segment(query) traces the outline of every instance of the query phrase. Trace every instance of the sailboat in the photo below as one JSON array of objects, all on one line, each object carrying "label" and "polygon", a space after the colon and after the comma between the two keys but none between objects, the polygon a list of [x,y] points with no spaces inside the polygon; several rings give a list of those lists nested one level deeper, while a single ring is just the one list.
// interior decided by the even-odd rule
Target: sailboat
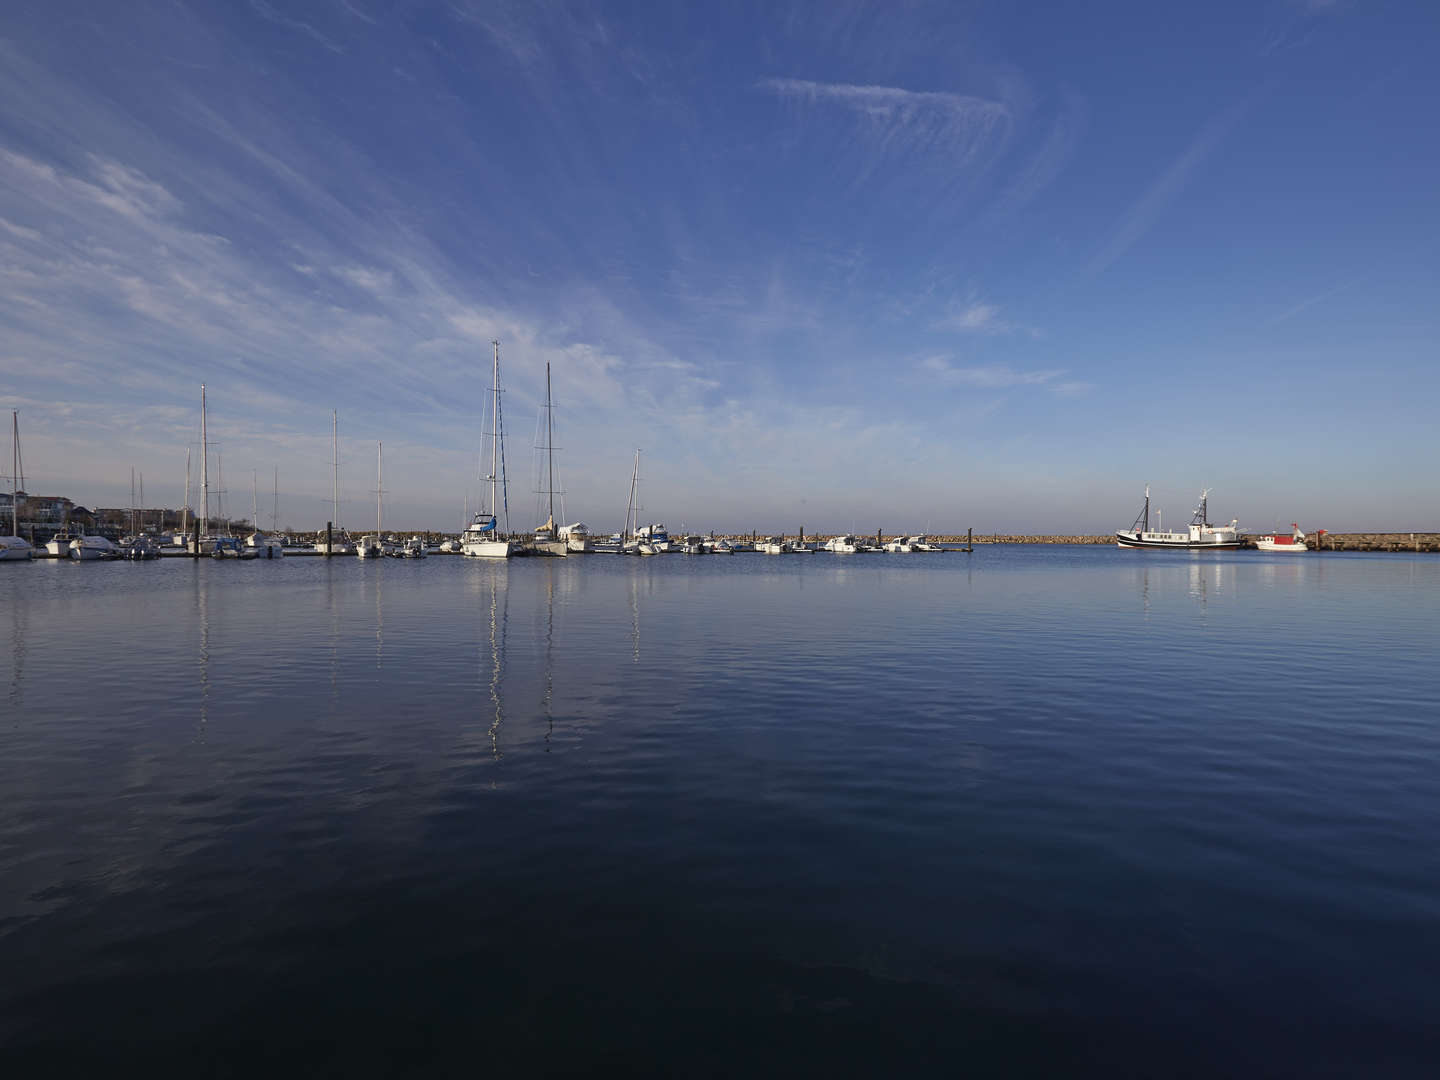
[{"label": "sailboat", "polygon": [[[257,471],[252,469],[252,523],[254,530],[246,539],[246,547],[255,550],[259,558],[282,558],[284,554],[283,544],[279,539],[268,536],[260,529],[258,513]],[[276,480],[277,486],[276,498],[278,502],[278,467]],[[272,514],[272,526],[274,517]]]},{"label": "sailboat", "polygon": [[551,393],[551,373],[549,361],[546,367],[545,444],[543,448],[545,452],[547,487],[539,493],[548,497],[546,522],[536,527],[533,536],[536,552],[564,557],[570,551],[567,539],[558,537],[558,528],[555,521],[555,485],[554,481],[553,408]]},{"label": "sailboat", "polygon": [[492,407],[491,456],[489,474],[481,479],[489,481],[489,511],[482,494],[481,506],[462,534],[461,554],[471,557],[507,558],[515,554],[515,546],[510,540],[499,538],[496,513],[500,506],[499,497],[503,490],[501,475],[503,468],[503,428],[501,420],[498,341],[492,341],[494,352],[492,387],[493,402]]},{"label": "sailboat", "polygon": [[640,554],[640,543],[634,538],[635,534],[634,526],[638,519],[638,508],[636,504],[638,485],[638,474],[641,450],[636,449],[625,522],[620,539],[619,553],[624,554]]},{"label": "sailboat", "polygon": [[19,496],[21,488],[20,473],[20,458],[18,428],[18,411],[12,411],[12,535],[0,538],[0,561],[29,561],[33,554],[33,545],[20,536],[18,530],[18,516]]},{"label": "sailboat", "polygon": [[377,558],[383,556],[384,548],[382,539],[383,517],[383,443],[377,443],[377,522],[375,532],[362,538],[356,547],[356,555],[361,558]]},{"label": "sailboat", "polygon": [[[348,533],[340,524],[339,518],[338,475],[338,412],[332,409],[332,436],[333,450],[332,473],[333,494],[332,499],[332,516],[329,552],[336,555],[349,555],[355,553],[355,546]],[[323,553],[327,552],[327,542],[325,530],[320,530],[314,547],[316,551]]]}]

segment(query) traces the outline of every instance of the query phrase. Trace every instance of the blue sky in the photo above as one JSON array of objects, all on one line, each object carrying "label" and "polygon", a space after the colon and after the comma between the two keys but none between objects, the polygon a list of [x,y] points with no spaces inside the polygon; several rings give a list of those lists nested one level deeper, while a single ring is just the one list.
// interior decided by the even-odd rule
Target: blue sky
[{"label": "blue sky", "polygon": [[619,527],[635,448],[642,448],[645,516],[692,529],[1107,531],[1130,524],[1145,483],[1177,522],[1209,485],[1213,517],[1260,529],[1295,519],[1313,528],[1435,528],[1440,146],[1435,137],[1440,5],[1423,2],[688,4],[327,1],[14,5],[0,34],[0,406],[20,409],[28,488],[107,506],[127,503],[131,465],[145,473],[147,502],[180,503],[186,447],[198,441],[199,383],[207,383],[230,507],[248,512],[250,475],[280,473],[281,523],[313,528],[328,517],[331,409],[340,411],[345,521],[372,520],[376,440],[384,440],[387,522],[452,529],[475,494],[492,337],[501,340],[513,525],[533,525],[536,414],[551,361],[567,517]]}]

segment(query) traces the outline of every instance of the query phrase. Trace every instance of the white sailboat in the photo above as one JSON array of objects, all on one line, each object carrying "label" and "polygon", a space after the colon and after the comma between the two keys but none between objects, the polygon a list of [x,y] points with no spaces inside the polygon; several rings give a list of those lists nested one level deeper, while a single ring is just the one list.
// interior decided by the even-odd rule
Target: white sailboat
[{"label": "white sailboat", "polygon": [[375,532],[363,537],[356,546],[356,555],[360,558],[378,558],[384,555],[383,534],[383,443],[377,443],[377,522]]},{"label": "white sailboat", "polygon": [[18,530],[18,516],[19,496],[21,489],[20,472],[21,474],[18,428],[18,411],[12,411],[12,535],[0,538],[0,561],[29,561],[33,555],[33,545],[20,536]]},{"label": "white sailboat", "polygon": [[620,535],[619,550],[620,554],[641,554],[641,543],[635,537],[635,525],[638,521],[638,508],[636,502],[638,487],[638,474],[641,450],[636,449],[624,527]]},{"label": "white sailboat", "polygon": [[493,558],[508,558],[516,552],[513,541],[499,538],[497,513],[500,507],[499,497],[503,489],[501,474],[503,470],[503,432],[500,395],[498,341],[492,341],[494,352],[492,390],[492,409],[491,454],[489,475],[481,479],[489,481],[489,511],[482,495],[481,506],[462,534],[461,554],[470,557]]},{"label": "white sailboat", "polygon": [[[340,505],[338,479],[339,474],[338,443],[338,411],[332,410],[332,440],[333,450],[332,473],[332,515],[329,553],[336,555],[349,555],[355,553],[355,546],[348,533],[340,524],[339,515]],[[314,550],[323,553],[327,551],[326,533],[323,529],[318,532]]]},{"label": "white sailboat", "polygon": [[542,448],[545,452],[546,488],[537,493],[546,496],[547,520],[536,528],[533,535],[536,550],[542,553],[560,556],[568,555],[570,547],[567,539],[559,536],[559,529],[555,520],[555,496],[553,428],[553,406],[551,394],[551,374],[549,361],[546,365],[546,401],[544,409],[545,443]]}]

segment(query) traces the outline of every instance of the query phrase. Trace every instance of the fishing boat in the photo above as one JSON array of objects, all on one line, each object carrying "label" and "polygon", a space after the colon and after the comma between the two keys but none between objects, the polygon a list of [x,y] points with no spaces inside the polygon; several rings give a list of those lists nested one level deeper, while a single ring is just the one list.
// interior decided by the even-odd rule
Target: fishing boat
[{"label": "fishing boat", "polygon": [[[1303,552],[1308,550],[1306,543],[1307,536],[1296,523],[1292,523],[1292,532],[1289,536],[1279,533],[1255,537],[1255,545],[1257,550],[1267,552]],[[1324,529],[1319,534],[1323,535]]]},{"label": "fishing boat", "polygon": [[12,523],[12,535],[0,538],[0,561],[29,561],[33,555],[33,545],[18,534],[18,511],[21,486],[20,476],[21,472],[18,427],[18,411],[12,411],[12,491],[11,495]]},{"label": "fishing boat", "polygon": [[500,499],[504,490],[503,475],[503,430],[501,409],[498,341],[491,341],[494,349],[492,388],[492,422],[490,472],[482,481],[489,481],[489,511],[483,496],[481,506],[462,534],[462,555],[470,557],[493,558],[508,558],[515,554],[515,546],[509,539],[499,539],[496,513],[501,507]]},{"label": "fishing boat", "polygon": [[765,554],[776,555],[790,553],[790,545],[783,537],[771,536],[765,541],[756,545],[757,549]]},{"label": "fishing boat", "polygon": [[1178,532],[1150,529],[1150,490],[1146,485],[1143,508],[1130,529],[1115,532],[1117,545],[1124,548],[1183,550],[1234,550],[1240,546],[1238,519],[1234,519],[1226,526],[1212,526],[1208,521],[1208,496],[1210,489],[1203,489],[1186,532]]},{"label": "fishing boat", "polygon": [[896,537],[884,545],[883,550],[888,553],[912,553],[917,549],[912,541],[914,538],[904,537]]},{"label": "fishing boat", "polygon": [[824,545],[823,550],[834,553],[856,553],[858,549],[856,536],[845,534],[830,539]]},{"label": "fishing boat", "polygon": [[681,546],[682,553],[696,555],[709,553],[700,536],[696,535],[687,535],[684,540]]},{"label": "fishing boat", "polygon": [[424,538],[417,534],[405,541],[400,549],[401,557],[412,559],[425,558],[428,553],[425,543]]},{"label": "fishing boat", "polygon": [[559,531],[559,538],[566,543],[568,551],[572,553],[587,553],[592,551],[592,546],[589,528],[583,523],[578,522],[573,524],[560,526]]}]

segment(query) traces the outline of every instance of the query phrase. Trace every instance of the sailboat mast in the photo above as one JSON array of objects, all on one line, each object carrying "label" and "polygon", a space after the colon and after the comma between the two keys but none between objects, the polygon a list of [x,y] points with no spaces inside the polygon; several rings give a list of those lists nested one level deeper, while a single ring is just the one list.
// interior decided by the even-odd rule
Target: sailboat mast
[{"label": "sailboat mast", "polygon": [[1149,486],[1147,483],[1145,491],[1144,523],[1142,532],[1149,532],[1150,491]]},{"label": "sailboat mast", "polygon": [[498,527],[499,502],[497,497],[499,442],[499,415],[500,397],[498,377],[499,362],[498,357],[498,340],[492,340],[494,355],[492,378],[493,408],[492,417],[492,460],[490,478],[490,499],[491,513],[495,515]]},{"label": "sailboat mast", "polygon": [[377,523],[376,532],[378,540],[382,531],[383,525],[383,442],[377,442]]},{"label": "sailboat mast", "polygon": [[332,515],[334,519],[333,524],[334,528],[339,528],[338,508],[339,504],[338,499],[338,412],[332,409],[332,481],[333,485],[332,500]]},{"label": "sailboat mast", "polygon": [[187,445],[186,460],[185,493],[184,505],[182,509],[182,527],[181,531],[182,537],[187,536],[189,531],[190,500],[191,496],[190,486],[191,476],[191,450]]},{"label": "sailboat mast", "polygon": [[206,399],[206,386],[202,383],[202,522],[201,527],[202,535],[208,534],[209,528],[208,446]]},{"label": "sailboat mast", "polygon": [[130,469],[131,489],[129,511],[129,531],[132,536],[136,534],[135,523],[136,491],[135,488],[135,470],[133,464]]},{"label": "sailboat mast", "polygon": [[546,365],[547,397],[546,409],[547,413],[547,452],[548,474],[549,504],[549,523],[554,526],[554,486],[553,463],[553,406],[551,396],[551,366],[548,360]]},{"label": "sailboat mast", "polygon": [[18,538],[19,454],[18,447],[18,410],[12,410],[12,535]]},{"label": "sailboat mast", "polygon": [[252,531],[259,532],[258,517],[257,470],[252,468],[252,517],[251,521]]},{"label": "sailboat mast", "polygon": [[272,508],[272,533],[278,533],[278,464],[274,468],[274,490]]}]

